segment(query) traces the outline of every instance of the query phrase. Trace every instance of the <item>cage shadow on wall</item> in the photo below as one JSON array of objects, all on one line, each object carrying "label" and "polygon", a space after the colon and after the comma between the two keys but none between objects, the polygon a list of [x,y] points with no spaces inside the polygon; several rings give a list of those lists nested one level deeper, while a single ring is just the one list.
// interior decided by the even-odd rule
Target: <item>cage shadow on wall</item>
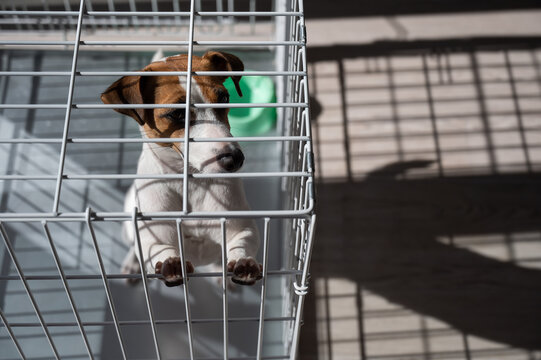
[{"label": "cage shadow on wall", "polygon": [[538,358],[541,347],[540,234],[541,105],[541,37],[515,36],[377,42],[362,44],[310,47],[309,71],[312,101],[314,148],[316,157],[318,200],[318,234],[312,263],[314,290],[305,307],[306,328],[301,337],[300,359],[411,359]]}]

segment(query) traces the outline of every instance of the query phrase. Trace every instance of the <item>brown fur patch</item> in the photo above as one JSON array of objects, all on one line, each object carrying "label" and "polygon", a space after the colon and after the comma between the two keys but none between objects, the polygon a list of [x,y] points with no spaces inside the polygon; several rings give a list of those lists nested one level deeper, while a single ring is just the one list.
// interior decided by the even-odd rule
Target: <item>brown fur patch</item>
[{"label": "brown fur patch", "polygon": [[[180,84],[178,76],[126,76],[113,83],[101,96],[102,101],[107,104],[181,104],[186,102],[186,90]],[[182,120],[176,121],[169,115],[174,111],[182,118],[183,109],[174,109],[160,108],[158,109],[115,109],[116,111],[132,117],[142,125],[147,136],[153,138],[179,138],[184,136],[184,124]],[[209,51],[203,57],[193,56],[192,61],[192,71],[243,71],[243,64],[236,56],[225,53]],[[227,76],[195,76],[191,79],[196,81],[207,103],[218,103],[227,91],[223,85]],[[152,62],[141,71],[186,71],[188,59],[187,55],[170,56],[164,61]],[[213,109],[218,119],[229,127],[228,116],[228,109]],[[237,84],[241,76],[233,76],[233,81]],[[173,143],[159,143],[163,146],[173,146]],[[190,118],[195,118],[195,113],[191,109]]]}]

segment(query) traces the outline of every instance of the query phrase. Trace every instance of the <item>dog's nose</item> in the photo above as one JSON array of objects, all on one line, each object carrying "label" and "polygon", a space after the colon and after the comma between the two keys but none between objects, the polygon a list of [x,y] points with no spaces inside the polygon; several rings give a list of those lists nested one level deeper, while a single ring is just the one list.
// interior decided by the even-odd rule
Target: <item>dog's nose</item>
[{"label": "dog's nose", "polygon": [[243,154],[241,150],[236,148],[230,152],[224,153],[217,156],[218,162],[222,168],[229,172],[234,172],[241,168],[245,159]]}]

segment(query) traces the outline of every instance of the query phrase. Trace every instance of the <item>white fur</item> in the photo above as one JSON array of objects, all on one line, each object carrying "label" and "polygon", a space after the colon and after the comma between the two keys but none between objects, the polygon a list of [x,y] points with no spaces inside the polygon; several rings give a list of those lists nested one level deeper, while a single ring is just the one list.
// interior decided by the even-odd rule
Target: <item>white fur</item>
[{"label": "white fur", "polygon": [[164,57],[164,54],[162,49],[160,48],[153,56],[151,60],[151,62],[157,62],[159,61],[164,62],[166,61],[166,57]]},{"label": "white fur", "polygon": [[[188,185],[189,211],[206,212],[240,210],[249,210],[241,180],[236,178],[226,178],[200,179],[190,178]],[[180,211],[182,207],[182,181],[165,179],[137,179],[127,194],[125,202],[125,211],[131,212],[136,205],[143,212]],[[195,266],[204,265],[221,262],[221,226],[219,220],[184,220],[182,226],[186,258]],[[146,267],[149,272],[154,273],[157,262],[179,255],[176,221],[138,221],[138,228]],[[255,257],[259,244],[259,235],[254,221],[249,219],[229,219],[226,223],[226,237],[228,262],[246,257]],[[138,164],[137,174],[177,174],[183,172],[183,158],[171,148],[163,147],[153,143],[145,143]],[[190,142],[189,165],[192,172],[206,173],[223,171],[216,161],[216,155],[222,152],[230,152],[231,148],[240,147],[236,142]],[[207,138],[232,136],[226,126],[217,120],[212,109],[197,109],[194,122],[189,131],[190,137]],[[204,98],[198,85],[192,81],[192,102],[203,102]],[[131,252],[123,264],[123,272],[132,272],[134,261],[138,261]],[[125,222],[125,233],[128,241],[134,242],[133,223]]]}]

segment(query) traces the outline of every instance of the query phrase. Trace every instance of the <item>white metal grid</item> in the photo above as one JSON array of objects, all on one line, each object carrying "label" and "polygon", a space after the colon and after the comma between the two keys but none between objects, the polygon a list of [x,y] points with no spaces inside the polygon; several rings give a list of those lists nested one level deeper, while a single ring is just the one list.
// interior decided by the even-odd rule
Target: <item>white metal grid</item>
[{"label": "white metal grid", "polygon": [[[130,326],[149,325],[154,350],[152,358],[201,358],[201,345],[196,342],[205,330],[194,329],[196,325],[213,323],[222,325],[221,340],[224,350],[214,358],[292,359],[296,358],[304,297],[308,289],[308,270],[315,226],[312,149],[308,105],[306,45],[302,1],[277,1],[271,11],[257,11],[255,0],[247,1],[248,11],[235,11],[236,1],[228,0],[226,6],[219,0],[209,5],[214,11],[202,11],[206,3],[195,0],[187,2],[171,1],[172,10],[160,11],[165,2],[150,1],[150,11],[139,11],[135,1],[81,1],[76,3],[52,1],[0,4],[0,26],[4,27],[0,41],[3,56],[8,58],[22,48],[49,51],[60,48],[72,52],[70,70],[14,70],[3,64],[0,75],[4,89],[9,87],[9,79],[22,77],[68,79],[66,103],[2,102],[0,109],[5,116],[9,110],[39,111],[60,110],[65,113],[60,137],[35,136],[22,132],[3,132],[0,143],[9,158],[14,147],[32,147],[47,154],[40,146],[53,146],[58,152],[56,175],[32,165],[26,173],[7,167],[0,179],[4,186],[2,203],[12,187],[30,184],[52,199],[49,209],[23,206],[22,211],[3,206],[0,210],[0,232],[9,263],[4,260],[0,281],[5,286],[16,283],[22,286],[38,321],[21,320],[8,311],[5,301],[0,301],[0,314],[6,335],[11,341],[13,349],[0,350],[0,359],[11,358],[15,353],[22,358],[36,358],[30,340],[21,330],[40,328],[50,350],[39,353],[46,358],[106,358],[103,344],[99,350],[92,338],[105,334],[107,327],[113,327],[120,358],[141,358],[131,355],[126,333]],[[221,139],[191,138],[187,126],[184,139],[184,156],[188,157],[191,142],[238,141],[248,144],[275,143],[281,151],[279,170],[223,174],[191,174],[185,162],[183,173],[172,175],[141,175],[129,173],[84,173],[69,163],[71,146],[115,144],[119,146],[149,142],[169,142],[170,139],[136,139],[123,136],[113,137],[72,136],[74,112],[118,108],[123,106],[79,102],[74,95],[80,78],[118,77],[127,75],[152,75],[187,76],[186,104],[150,104],[125,106],[131,108],[184,108],[189,120],[191,108],[233,108],[270,107],[278,109],[278,131],[273,135]],[[105,248],[110,246],[99,239],[106,231],[97,229],[101,224],[131,222],[135,231],[136,251],[142,253],[137,221],[176,220],[181,263],[185,274],[186,265],[181,227],[183,222],[202,218],[218,221],[222,230],[222,273],[198,272],[187,276],[194,279],[222,277],[221,316],[209,317],[194,316],[189,283],[183,284],[184,317],[158,317],[153,297],[158,288],[149,279],[160,278],[141,267],[142,276],[120,274]],[[112,180],[119,182],[144,178],[175,178],[183,181],[183,208],[179,211],[143,213],[134,208],[130,214],[101,204],[95,212],[88,197],[77,208],[66,205],[65,195],[78,189],[68,186],[75,181],[99,182],[97,194]],[[264,230],[259,260],[263,265],[263,279],[258,283],[259,303],[257,316],[232,316],[227,284],[226,224],[230,218],[254,218]],[[282,179],[281,189],[274,195],[282,199],[278,208],[265,208],[249,211],[193,212],[188,209],[188,182],[192,179],[211,177],[261,179]],[[278,103],[207,104],[190,102],[190,83],[193,75],[269,75],[276,81]],[[87,71],[79,69],[78,62],[87,51],[97,47],[108,50],[173,48],[180,53],[188,53],[187,72],[151,73],[132,71]],[[275,54],[275,69],[249,72],[214,72],[192,71],[191,58],[195,51],[210,48],[268,49]],[[41,223],[40,246],[49,247],[57,271],[42,273],[34,270],[18,247],[21,229],[34,227]],[[50,321],[31,281],[44,283],[60,281],[75,321]],[[142,278],[144,306],[148,318],[121,318],[123,303],[116,300],[112,285],[116,279]],[[101,281],[102,286],[90,286],[90,296],[104,295],[108,311],[102,321],[88,320],[81,311],[81,299],[76,298],[74,289],[84,282]],[[255,322],[258,327],[249,350],[232,353],[229,338],[231,325]],[[168,325],[186,325],[185,349],[178,348],[164,352],[164,334],[159,328]],[[81,264],[70,258],[71,244],[81,243],[79,251],[84,252],[85,245],[77,237],[89,239],[87,245],[96,261],[93,265]],[[269,248],[271,244],[271,229],[278,229],[282,256],[275,268],[269,268]],[[264,339],[269,332],[266,324],[278,323],[281,353],[266,350]],[[84,346],[84,353],[66,352],[64,339],[77,333]],[[270,316],[268,308],[269,294],[280,299],[281,313]],[[257,39],[257,26],[274,29],[272,40]],[[194,33],[200,28],[208,29],[202,36],[210,39],[200,41]],[[237,29],[246,25],[250,30],[234,40]],[[138,40],[111,40],[111,34],[118,34],[123,39],[133,35]],[[83,266],[94,266],[95,273],[82,273],[79,269]],[[163,34],[176,40],[155,41],[153,37]],[[152,29],[149,41],[140,29]],[[269,287],[273,277],[280,286]],[[92,11],[101,5],[108,7],[103,11]],[[59,335],[57,329],[74,330]],[[77,231],[70,230],[74,226],[80,225]],[[181,38],[187,32],[187,41]],[[30,338],[40,337],[34,333]]]}]

